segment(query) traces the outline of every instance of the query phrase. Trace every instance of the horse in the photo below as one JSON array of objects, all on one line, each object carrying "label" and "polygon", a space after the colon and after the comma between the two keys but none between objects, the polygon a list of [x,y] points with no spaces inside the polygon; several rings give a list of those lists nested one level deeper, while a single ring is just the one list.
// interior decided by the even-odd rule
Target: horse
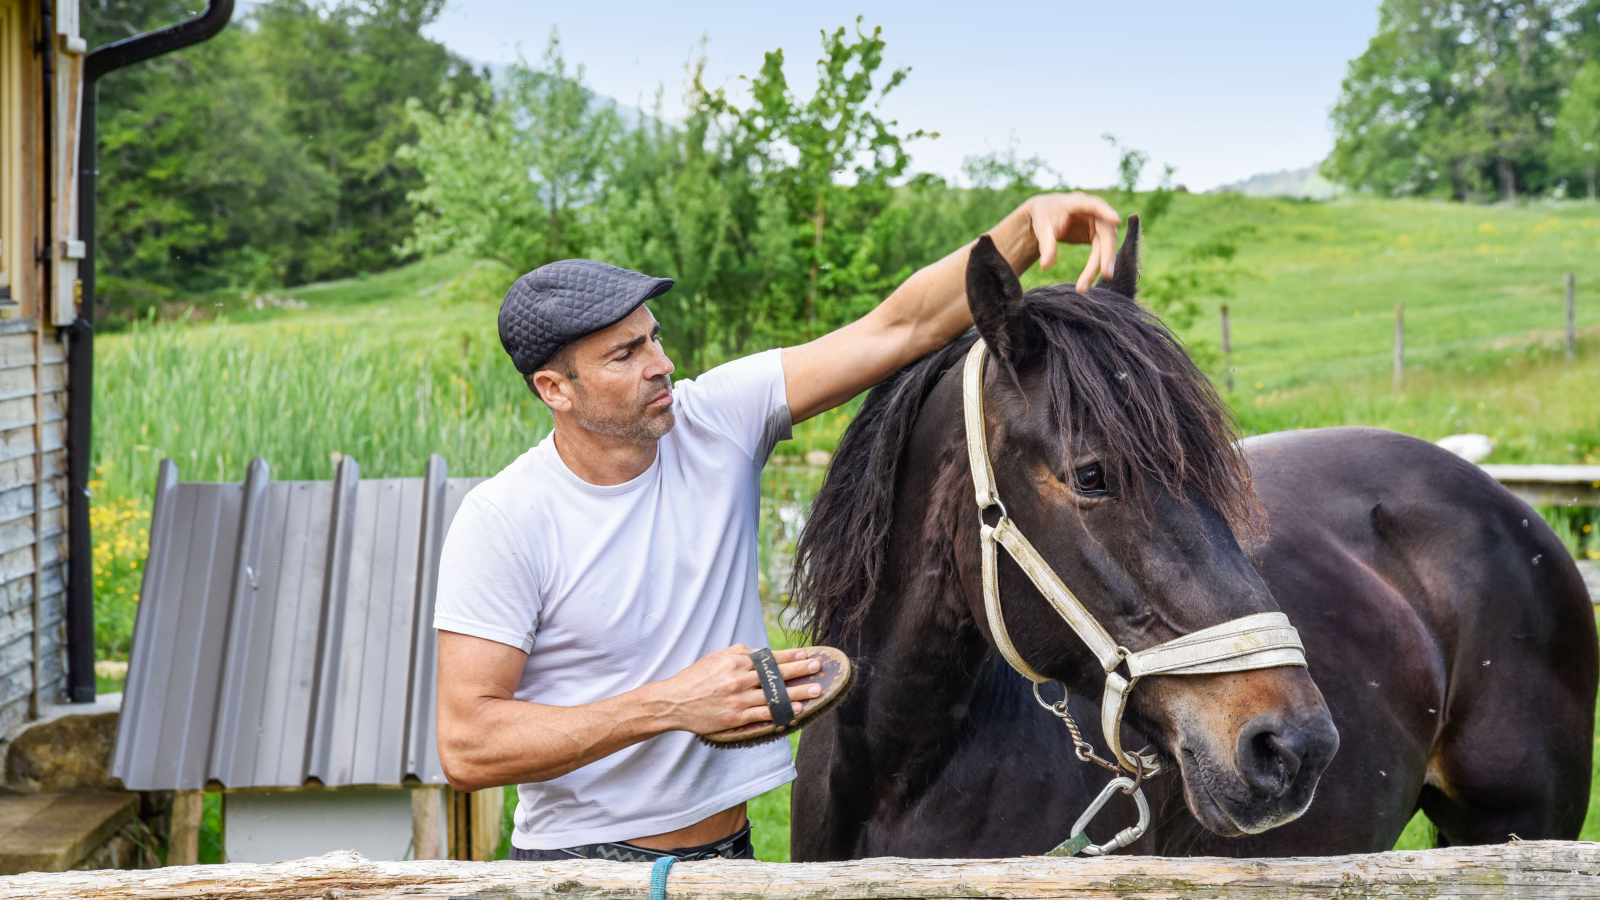
[{"label": "horse", "polygon": [[[979,548],[983,520],[963,439],[962,361],[976,339],[986,342],[983,424],[1006,513],[1118,645],[1136,650],[1244,616],[1281,610],[1299,633],[1307,665],[1143,678],[1129,692],[1119,737],[1168,772],[1143,779],[1153,819],[1129,853],[1267,857],[1389,850],[1419,808],[1434,824],[1440,846],[1578,836],[1588,806],[1600,650],[1589,595],[1569,554],[1540,516],[1475,466],[1420,439],[1377,429],[1348,427],[1286,432],[1237,441],[1237,423],[1178,339],[1136,301],[1139,230],[1133,217],[1112,275],[1081,294],[1068,284],[1027,290],[987,238],[972,249],[966,280],[975,329],[872,390],[842,438],[798,542],[791,598],[814,640],[847,650],[859,680],[835,711],[802,730],[792,797],[792,857],[800,862],[883,856],[945,858],[1038,855],[1059,844],[1110,776],[1080,760],[1071,735],[1044,705],[1068,690],[1067,713],[1092,723],[1107,674],[1014,561],[1002,554],[995,574],[1006,633],[1025,664],[1062,686],[1044,685],[1045,700],[1002,658],[985,615]],[[1115,796],[1089,830],[1109,832],[1133,825],[1134,805]]]}]

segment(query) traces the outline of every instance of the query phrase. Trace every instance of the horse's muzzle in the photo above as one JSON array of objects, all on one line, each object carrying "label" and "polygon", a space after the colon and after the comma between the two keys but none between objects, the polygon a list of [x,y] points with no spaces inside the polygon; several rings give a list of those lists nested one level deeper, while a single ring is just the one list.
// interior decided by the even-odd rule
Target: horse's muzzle
[{"label": "horse's muzzle", "polygon": [[1319,779],[1339,748],[1339,737],[1325,708],[1263,712],[1240,728],[1231,762],[1201,750],[1183,750],[1180,761],[1190,811],[1209,829],[1224,836],[1259,833],[1297,819],[1310,806]]}]

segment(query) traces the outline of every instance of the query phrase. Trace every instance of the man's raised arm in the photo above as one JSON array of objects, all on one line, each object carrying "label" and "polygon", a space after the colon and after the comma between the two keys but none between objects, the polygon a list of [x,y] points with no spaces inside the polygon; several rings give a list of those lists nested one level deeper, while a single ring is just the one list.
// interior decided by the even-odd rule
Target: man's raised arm
[{"label": "man's raised arm", "polygon": [[[798,423],[844,403],[905,366],[949,342],[972,324],[965,294],[965,275],[971,242],[947,256],[913,274],[874,310],[855,322],[808,343],[783,350],[785,384],[792,421]],[[1057,241],[1091,244],[1088,262],[1076,285],[1081,292],[1093,284],[1097,275],[1113,275],[1120,218],[1104,200],[1078,192],[1041,195],[1031,198],[988,233],[1014,270],[1020,274],[1038,260],[1047,268],[1055,263]]]}]

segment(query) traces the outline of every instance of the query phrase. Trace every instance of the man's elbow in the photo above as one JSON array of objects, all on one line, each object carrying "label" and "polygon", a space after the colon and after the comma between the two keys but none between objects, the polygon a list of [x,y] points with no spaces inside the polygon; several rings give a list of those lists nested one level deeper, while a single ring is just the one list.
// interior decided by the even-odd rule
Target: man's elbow
[{"label": "man's elbow", "polygon": [[437,761],[445,772],[445,780],[450,782],[451,789],[458,791],[481,791],[489,786],[483,777],[470,766],[446,759],[445,754],[440,754]]},{"label": "man's elbow", "polygon": [[458,736],[451,733],[451,729],[441,729],[438,734],[437,748],[442,769],[450,786],[457,791],[472,792],[496,786],[485,760],[480,757],[482,748],[460,740]]}]

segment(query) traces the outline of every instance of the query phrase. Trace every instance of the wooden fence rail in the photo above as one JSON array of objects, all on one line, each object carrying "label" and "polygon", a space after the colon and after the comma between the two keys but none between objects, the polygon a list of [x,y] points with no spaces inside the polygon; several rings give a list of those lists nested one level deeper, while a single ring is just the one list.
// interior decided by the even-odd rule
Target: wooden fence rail
[{"label": "wooden fence rail", "polygon": [[[1427,898],[1571,898],[1600,896],[1600,843],[1541,841],[1488,846],[1319,858],[1256,859],[1115,857],[1099,859],[1032,858],[959,861],[918,861],[890,858],[841,863],[786,864],[727,861],[681,863],[672,869],[667,890],[669,900],[886,900],[902,898],[1017,900],[1108,900],[1113,897],[1166,898]],[[354,900],[358,898],[546,898],[564,900],[628,900],[647,896],[650,865],[595,861],[549,863],[371,862],[350,851],[284,863],[175,867],[155,870],[40,873],[0,878],[0,898],[76,898],[148,900],[159,898],[249,898],[253,900]]]}]

